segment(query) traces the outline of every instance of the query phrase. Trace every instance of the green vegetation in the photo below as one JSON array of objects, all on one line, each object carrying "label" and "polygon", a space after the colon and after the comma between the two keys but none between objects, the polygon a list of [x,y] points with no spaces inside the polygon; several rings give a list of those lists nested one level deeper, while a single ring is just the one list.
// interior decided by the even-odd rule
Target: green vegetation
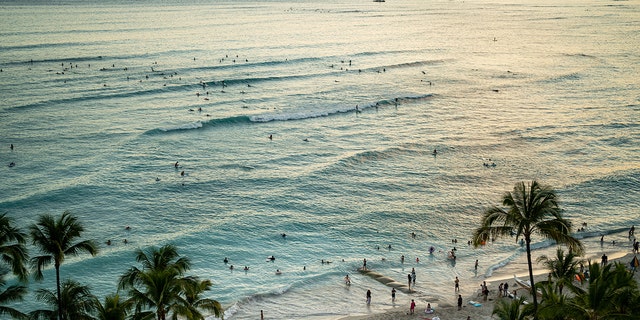
[{"label": "green vegetation", "polygon": [[[558,243],[568,245],[573,251],[582,252],[582,245],[578,240],[571,236],[571,223],[562,217],[562,212],[558,205],[556,193],[551,187],[539,184],[536,180],[527,185],[523,182],[516,183],[512,192],[505,193],[502,200],[502,204],[506,209],[495,206],[489,208],[485,211],[481,221],[481,226],[475,230],[473,237],[473,243],[476,247],[498,237],[516,235],[516,240],[523,238],[526,246],[530,283],[535,286],[533,275],[531,255],[531,238],[535,235],[554,240]],[[533,314],[536,319],[537,297],[533,293]]]},{"label": "green vegetation", "polygon": [[[218,301],[203,297],[204,293],[211,290],[212,281],[184,274],[190,269],[189,259],[180,256],[174,246],[166,245],[160,248],[151,248],[146,252],[142,250],[136,250],[136,260],[141,264],[141,268],[132,267],[120,277],[119,288],[127,291],[128,296],[123,296],[118,292],[106,296],[102,303],[99,298],[92,294],[89,287],[70,279],[61,280],[60,269],[66,257],[87,253],[95,256],[99,252],[93,240],[81,240],[84,228],[77,218],[69,212],[65,212],[57,218],[49,215],[43,215],[38,218],[37,222],[29,227],[31,242],[38,251],[39,255],[29,258],[26,247],[28,235],[13,225],[14,221],[4,214],[0,215],[0,316],[5,315],[15,319],[54,320],[103,320],[174,319],[203,320],[207,315],[223,316],[223,309]],[[56,290],[39,289],[35,291],[35,298],[44,304],[45,308],[32,311],[26,314],[8,306],[9,303],[22,300],[27,292],[27,288],[24,284],[28,279],[29,273],[26,266],[30,261],[32,274],[36,280],[43,280],[43,269],[52,264],[56,273]],[[19,283],[7,286],[7,275],[13,274]]]},{"label": "green vegetation", "polygon": [[[583,251],[580,241],[571,236],[571,223],[562,216],[555,192],[551,188],[533,181],[526,186],[523,181],[515,185],[513,192],[507,192],[503,197],[502,204],[506,209],[491,207],[485,211],[480,226],[474,233],[473,242],[476,247],[498,237],[513,235],[518,239],[523,239],[526,246],[529,278],[536,293],[531,292],[532,304],[526,303],[523,297],[511,300],[501,299],[497,301],[492,314],[502,320],[538,319],[547,320],[594,320],[637,319],[640,312],[640,291],[632,273],[621,263],[602,265],[588,263],[588,273],[583,273],[583,261],[579,258]],[[532,235],[538,235],[569,247],[568,253],[558,247],[555,257],[542,256],[537,259],[550,271],[548,280],[534,283],[530,243]],[[541,300],[538,305],[538,294]]]},{"label": "green vegetation", "polygon": [[[557,282],[551,281],[540,282],[536,287],[542,293],[541,302],[536,314],[537,318],[545,320],[604,320],[637,319],[640,309],[640,291],[637,283],[633,278],[633,274],[621,263],[617,263],[604,265],[588,263],[589,276],[584,283],[575,282],[570,285],[565,285],[569,292],[561,293],[558,289],[558,278],[553,278]],[[523,304],[522,300],[516,299],[509,302],[500,299],[495,305],[493,314],[504,320],[521,319],[527,319],[532,317],[532,305]]]}]

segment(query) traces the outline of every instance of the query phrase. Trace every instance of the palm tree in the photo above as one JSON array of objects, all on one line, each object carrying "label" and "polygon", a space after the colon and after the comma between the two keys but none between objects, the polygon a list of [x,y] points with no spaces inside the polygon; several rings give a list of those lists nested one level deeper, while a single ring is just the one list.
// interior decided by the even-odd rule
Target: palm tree
[{"label": "palm tree", "polygon": [[569,303],[569,298],[566,296],[559,293],[554,288],[553,283],[544,281],[546,282],[540,282],[535,286],[542,296],[542,300],[538,307],[537,315],[543,319],[548,320],[558,320],[571,319],[568,313],[569,308],[567,307]]},{"label": "palm tree", "polygon": [[65,313],[65,306],[63,303],[61,295],[60,272],[60,266],[64,261],[66,256],[75,256],[83,252],[89,253],[94,256],[97,254],[98,250],[94,242],[90,240],[79,241],[74,243],[80,237],[84,230],[84,228],[75,216],[66,211],[57,219],[50,215],[43,215],[38,218],[37,223],[30,227],[30,231],[33,245],[37,247],[42,254],[31,259],[32,268],[34,269],[34,277],[38,280],[43,279],[42,269],[53,262],[56,274],[56,284],[58,305],[57,309],[58,313],[58,319],[62,320]]},{"label": "palm tree", "polygon": [[223,309],[218,301],[211,299],[201,297],[202,293],[210,290],[212,286],[212,282],[208,279],[202,280],[194,277],[190,277],[185,279],[186,280],[184,288],[185,302],[186,304],[175,307],[178,311],[172,315],[172,320],[178,320],[178,314],[186,315],[187,320],[204,320],[205,316],[199,311],[202,310],[213,313],[217,317],[223,319]]},{"label": "palm tree", "polygon": [[[13,220],[5,214],[0,214],[0,260],[9,267],[4,271],[4,266],[0,266],[1,271],[0,276],[0,288],[3,288],[7,283],[4,277],[11,271],[22,283],[28,279],[26,265],[27,260],[26,239],[26,234],[13,225]],[[0,315],[9,315],[15,318],[19,318],[25,315],[17,310],[5,305],[8,303],[22,300],[27,291],[25,286],[18,284],[14,284],[0,292]]]},{"label": "palm tree", "polygon": [[116,293],[106,296],[102,304],[96,297],[94,300],[94,306],[97,320],[125,320],[127,315],[132,308],[132,301],[126,299],[124,300],[120,299],[120,295]]},{"label": "palm tree", "polygon": [[552,277],[556,279],[555,284],[556,288],[561,295],[564,287],[573,285],[573,280],[577,273],[576,271],[581,261],[577,260],[577,255],[570,250],[565,256],[563,249],[557,248],[555,260],[544,255],[539,257],[536,261],[543,263],[549,270]]},{"label": "palm tree", "polygon": [[589,263],[589,273],[588,286],[586,290],[578,287],[570,287],[575,296],[571,301],[570,309],[565,309],[575,315],[574,319],[602,320],[609,319],[637,319],[637,314],[632,312],[633,304],[638,301],[639,292],[637,282],[633,279],[633,275],[627,271],[624,265],[618,262],[601,267],[598,263],[594,264]]},{"label": "palm tree", "polygon": [[27,260],[26,239],[27,235],[17,228],[13,226],[13,219],[3,214],[0,217],[0,259],[9,266],[13,274],[17,276],[20,281],[27,281],[28,275],[26,264]]},{"label": "palm tree", "polygon": [[[138,249],[136,255],[136,260],[142,264],[142,268],[132,267],[120,278],[119,289],[128,289],[132,300],[136,306],[136,312],[141,315],[152,314],[159,320],[165,320],[169,311],[179,305],[184,305],[186,301],[181,297],[182,289],[186,284],[186,279],[182,276],[190,267],[190,262],[188,258],[178,256],[176,247],[170,245],[166,245],[158,249],[151,247],[148,253]],[[151,308],[156,311],[144,311],[145,308]]]},{"label": "palm tree", "polygon": [[509,300],[502,299],[497,301],[492,312],[492,316],[496,315],[498,319],[503,320],[524,320],[532,314],[533,310],[529,305],[524,305],[525,297],[520,297],[509,301]]},{"label": "palm tree", "polygon": [[[38,310],[31,312],[30,319],[37,320],[53,320],[58,317],[69,320],[95,320],[91,315],[95,308],[95,297],[91,293],[89,287],[72,280],[66,280],[62,285],[61,291],[57,294],[49,290],[39,288],[36,292],[36,299],[44,302],[52,307],[52,310]],[[61,305],[65,306],[63,310],[59,309]]]},{"label": "palm tree", "polygon": [[[20,319],[26,316],[23,313],[13,308],[6,306],[7,303],[18,301],[21,301],[27,292],[27,288],[22,285],[11,285],[4,290],[0,292],[0,315],[8,315],[14,318]],[[0,276],[0,288],[5,286],[6,282],[4,276]]]},{"label": "palm tree", "polygon": [[[531,244],[532,236],[535,235],[554,240],[558,243],[569,245],[572,250],[581,253],[583,249],[580,241],[571,236],[571,223],[562,217],[562,212],[558,205],[556,193],[551,187],[539,184],[536,180],[527,185],[524,181],[516,184],[513,191],[505,193],[502,200],[502,204],[507,210],[494,206],[486,209],[482,218],[480,227],[475,230],[473,237],[474,248],[491,239],[516,234],[516,243],[520,237],[525,240],[529,275],[531,287],[535,289],[531,256]],[[532,293],[534,318],[537,318],[537,298],[535,293]]]}]

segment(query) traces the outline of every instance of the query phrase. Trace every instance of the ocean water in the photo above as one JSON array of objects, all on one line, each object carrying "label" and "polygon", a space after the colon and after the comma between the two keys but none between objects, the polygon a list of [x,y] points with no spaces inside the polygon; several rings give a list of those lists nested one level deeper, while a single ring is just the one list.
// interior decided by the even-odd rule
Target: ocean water
[{"label": "ocean water", "polygon": [[[471,295],[484,277],[496,274],[522,258],[522,249],[510,238],[475,250],[466,244],[485,207],[499,203],[501,195],[520,181],[538,180],[557,189],[566,215],[579,225],[587,221],[587,230],[576,235],[596,244],[600,234],[615,235],[640,222],[640,1],[444,1],[390,0],[382,4],[369,1],[136,1],[68,1],[52,3],[0,1],[0,208],[26,227],[40,214],[75,213],[86,226],[85,236],[101,243],[100,255],[69,258],[61,268],[62,276],[88,284],[99,297],[116,291],[117,277],[135,263],[133,249],[172,243],[193,262],[192,274],[214,281],[211,296],[226,307],[225,319],[256,319],[262,310],[268,319],[332,319],[351,314],[368,314],[392,307],[389,288],[356,272],[366,257],[369,268],[403,282],[412,268],[416,268],[418,294],[398,294],[398,306],[415,297],[421,303],[453,303],[453,278],[463,278],[462,295]],[[27,312],[43,306],[31,296],[16,307]],[[54,276],[50,269],[44,282],[31,282],[30,288],[53,288]],[[454,245],[458,250],[456,264],[444,256]],[[367,288],[374,293],[370,307],[363,302]],[[348,273],[354,283],[346,288],[341,280]],[[536,248],[554,248],[550,243],[536,242]]]}]

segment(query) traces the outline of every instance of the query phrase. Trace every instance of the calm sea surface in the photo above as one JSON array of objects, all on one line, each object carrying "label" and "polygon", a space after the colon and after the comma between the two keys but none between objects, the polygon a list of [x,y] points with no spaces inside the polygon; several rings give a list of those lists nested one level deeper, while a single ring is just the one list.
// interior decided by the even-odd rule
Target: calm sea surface
[{"label": "calm sea surface", "polygon": [[[72,211],[87,226],[85,236],[101,243],[101,254],[68,259],[62,267],[62,276],[88,284],[99,297],[115,291],[119,275],[135,263],[133,249],[174,243],[193,262],[192,273],[215,282],[211,295],[226,307],[225,319],[256,319],[262,309],[269,319],[337,318],[344,315],[373,313],[391,307],[389,288],[355,272],[366,257],[369,267],[402,282],[413,267],[417,273],[417,295],[399,294],[398,306],[415,297],[420,302],[453,303],[452,278],[463,278],[463,295],[473,294],[480,280],[523,256],[520,247],[510,238],[474,251],[466,243],[485,206],[499,204],[500,196],[517,182],[536,179],[557,189],[567,216],[578,225],[588,221],[587,230],[578,234],[589,241],[640,224],[640,1],[482,1],[301,1],[98,2],[69,1],[46,5],[0,1],[0,212],[6,212],[26,228],[39,215]],[[44,282],[31,283],[30,288],[53,288],[54,274],[49,269]],[[43,306],[31,296],[17,307],[26,312]],[[456,245],[459,259],[453,265],[444,254]],[[373,305],[363,303],[367,288],[373,291]],[[350,273],[354,284],[345,288],[341,278]],[[472,266],[477,258],[481,262],[477,274]],[[438,250],[429,256],[430,245]]]}]

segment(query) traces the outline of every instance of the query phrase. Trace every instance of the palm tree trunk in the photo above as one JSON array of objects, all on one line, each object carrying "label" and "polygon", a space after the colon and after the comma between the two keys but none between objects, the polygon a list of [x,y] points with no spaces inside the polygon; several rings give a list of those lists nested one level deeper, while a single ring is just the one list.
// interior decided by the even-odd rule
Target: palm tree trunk
[{"label": "palm tree trunk", "polygon": [[61,290],[59,264],[56,264],[55,267],[56,273],[57,293],[58,314],[58,320],[62,320],[63,318],[63,314],[61,298]]},{"label": "palm tree trunk", "polygon": [[533,301],[534,319],[537,320],[537,293],[535,287],[534,279],[533,275],[532,264],[531,254],[530,241],[531,241],[529,236],[525,234],[526,250],[527,254],[528,268],[531,287],[531,292],[533,299]]}]

